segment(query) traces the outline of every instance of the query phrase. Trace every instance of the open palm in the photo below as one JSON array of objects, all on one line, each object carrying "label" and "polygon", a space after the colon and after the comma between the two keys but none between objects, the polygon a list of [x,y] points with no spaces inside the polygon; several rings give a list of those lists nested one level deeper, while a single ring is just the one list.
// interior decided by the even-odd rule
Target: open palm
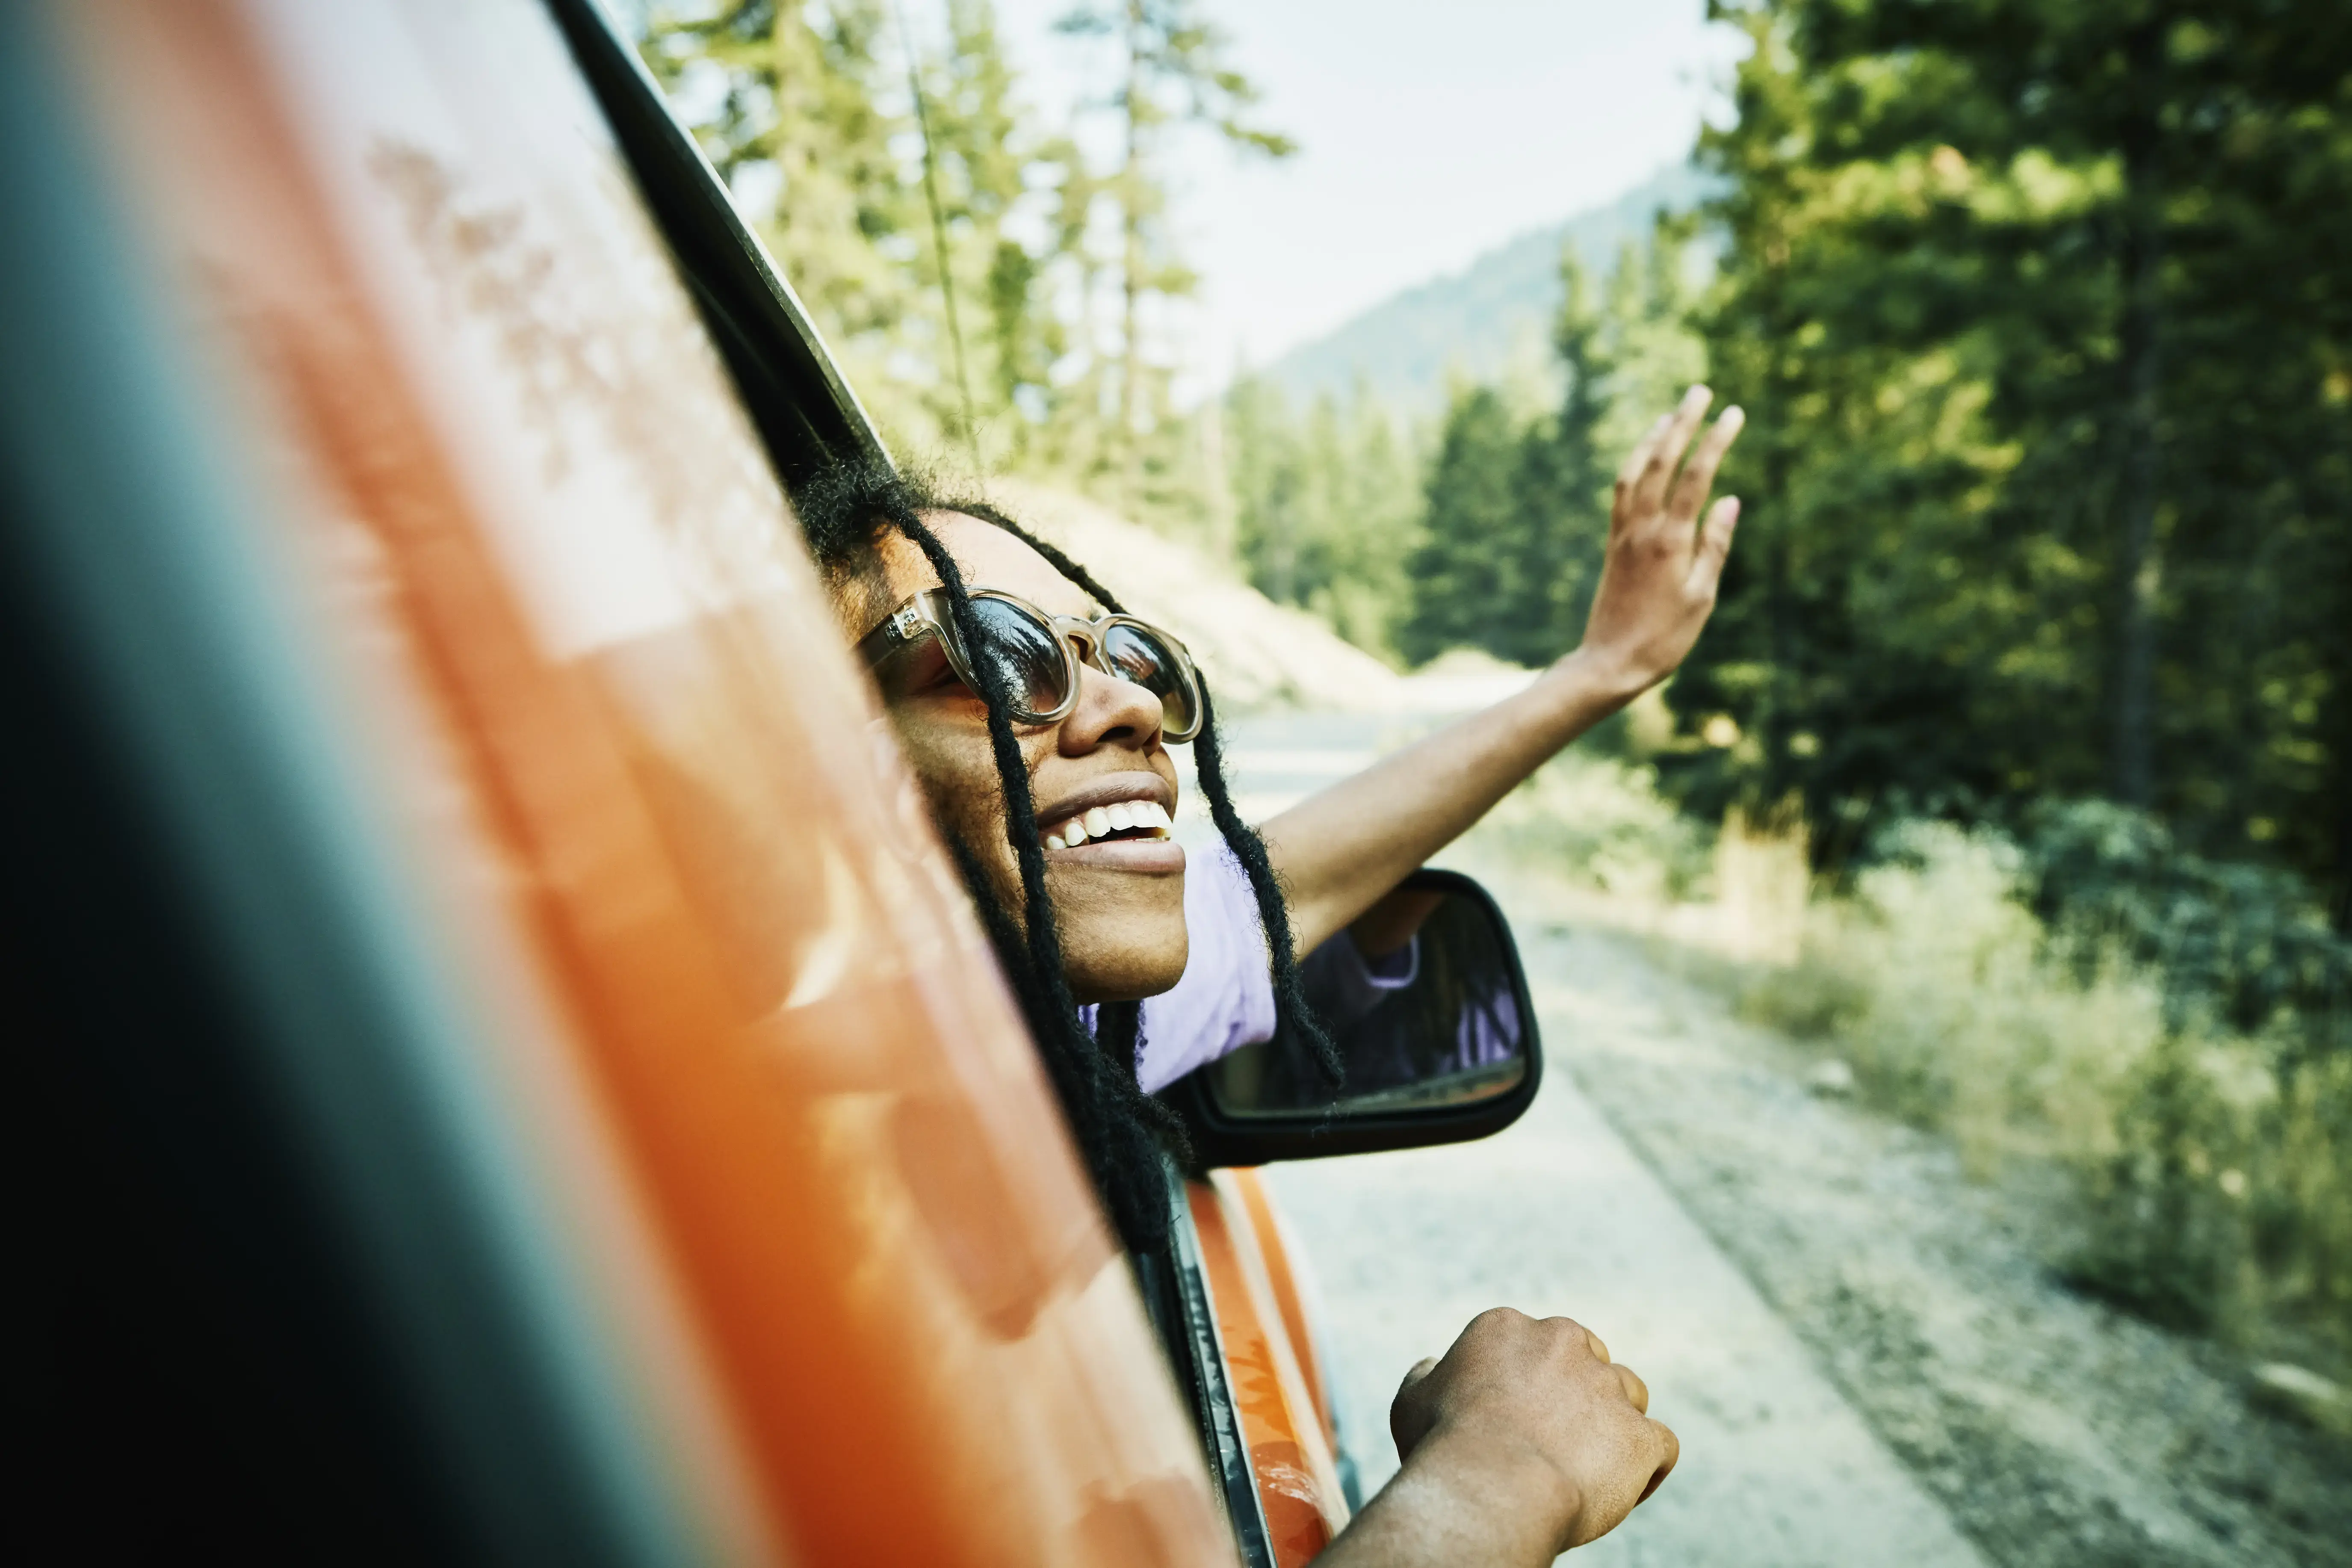
[{"label": "open palm", "polygon": [[1704,386],[1693,386],[1675,410],[1660,417],[1635,446],[1617,477],[1605,561],[1579,655],[1621,674],[1629,693],[1644,689],[1671,674],[1687,656],[1711,612],[1740,507],[1732,496],[1706,504],[1717,470],[1745,422],[1738,407],[1727,408],[1692,448],[1713,395]]}]

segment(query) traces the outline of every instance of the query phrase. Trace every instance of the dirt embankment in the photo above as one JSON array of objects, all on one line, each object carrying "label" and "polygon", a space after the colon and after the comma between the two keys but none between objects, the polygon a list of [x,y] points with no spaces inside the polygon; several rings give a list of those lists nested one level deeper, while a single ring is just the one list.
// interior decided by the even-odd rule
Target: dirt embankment
[{"label": "dirt embankment", "polygon": [[1176,633],[1210,677],[1215,694],[1228,711],[1285,705],[1348,710],[1375,710],[1391,704],[1403,679],[1377,658],[1349,643],[1307,612],[1275,603],[1204,555],[1073,492],[1017,479],[998,478],[987,485],[992,500],[1097,574],[1128,609]]}]

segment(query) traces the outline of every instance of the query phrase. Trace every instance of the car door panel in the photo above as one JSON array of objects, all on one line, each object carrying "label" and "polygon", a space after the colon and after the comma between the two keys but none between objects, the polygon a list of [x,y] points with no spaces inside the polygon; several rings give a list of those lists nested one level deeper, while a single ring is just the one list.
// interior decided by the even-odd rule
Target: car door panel
[{"label": "car door panel", "polygon": [[1230,1209],[1236,1198],[1249,1223],[1280,1320],[1309,1395],[1336,1455],[1339,1445],[1338,1421],[1323,1351],[1303,1285],[1304,1258],[1296,1256],[1296,1244],[1258,1169],[1243,1166],[1217,1173],[1215,1178]]},{"label": "car door panel", "polygon": [[1317,1555],[1347,1523],[1349,1514],[1324,1415],[1311,1394],[1270,1276],[1257,1226],[1235,1172],[1220,1171],[1187,1184],[1186,1192],[1212,1295],[1234,1398],[1276,1568],[1297,1568]]},{"label": "car door panel", "polygon": [[640,1423],[667,1457],[660,1478],[707,1532],[680,1549],[736,1561],[1173,1563],[1230,1562],[1194,1443],[1024,1035],[798,547],[786,503],[554,26],[530,3],[95,0],[68,22],[193,344],[225,394],[215,413],[275,503],[247,523],[278,562],[379,789],[385,832],[423,886],[452,985],[530,1026],[488,1030],[473,1062],[498,1111],[480,1135],[562,1220],[540,1243],[557,1278],[596,1307],[593,1352],[635,1404],[595,1417]]}]

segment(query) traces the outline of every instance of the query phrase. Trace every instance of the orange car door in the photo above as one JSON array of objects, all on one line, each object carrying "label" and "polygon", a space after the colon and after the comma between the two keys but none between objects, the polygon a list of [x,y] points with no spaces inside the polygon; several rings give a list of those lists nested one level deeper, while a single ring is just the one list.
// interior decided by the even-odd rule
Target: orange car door
[{"label": "orange car door", "polygon": [[[627,1427],[690,1557],[832,1563],[1212,1563],[1233,1559],[1198,1448],[1017,1018],[800,549],[787,505],[553,23],[530,0],[87,0],[54,6],[167,320],[180,331],[198,419],[244,477],[253,505],[236,522],[320,694],[316,725],[360,774],[352,809],[389,850],[418,947],[469,1019],[445,1067],[469,1110],[453,1133],[545,1224],[520,1242],[585,1326],[575,1352],[613,1401],[579,1417]],[[422,1331],[400,1340],[421,1405],[455,1424],[465,1366]],[[429,1311],[434,1286],[385,1258],[386,1310]]]}]

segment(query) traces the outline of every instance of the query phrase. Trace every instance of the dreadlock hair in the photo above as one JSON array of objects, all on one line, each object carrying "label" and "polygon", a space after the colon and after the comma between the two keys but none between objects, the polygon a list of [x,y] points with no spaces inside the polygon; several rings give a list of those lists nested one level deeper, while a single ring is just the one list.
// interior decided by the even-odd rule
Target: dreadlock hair
[{"label": "dreadlock hair", "polygon": [[[1167,1107],[1141,1091],[1136,1075],[1142,1011],[1139,1002],[1104,1003],[1090,1034],[1069,990],[1056,928],[1045,884],[1045,859],[1027,768],[1013,731],[1009,697],[994,660],[974,657],[992,752],[1004,799],[1005,830],[1022,883],[1022,919],[1016,923],[987,880],[981,854],[948,831],[949,848],[1038,1046],[1095,1183],[1127,1247],[1144,1252],[1164,1242],[1170,1219],[1160,1152],[1189,1163],[1191,1152],[1181,1122]],[[804,537],[829,584],[837,589],[879,568],[878,539],[887,529],[918,548],[942,581],[956,633],[975,656],[985,643],[956,562],[921,518],[928,511],[956,511],[987,521],[1022,541],[1110,613],[1125,613],[1115,597],[1068,556],[984,501],[948,495],[929,476],[903,474],[878,459],[840,464],[820,472],[794,497]],[[1303,994],[1286,902],[1261,837],[1237,816],[1225,781],[1213,708],[1204,679],[1202,724],[1193,742],[1195,765],[1213,824],[1242,866],[1252,889],[1268,947],[1276,1012],[1276,1037],[1304,1044],[1335,1087],[1342,1076],[1339,1054]]]}]

